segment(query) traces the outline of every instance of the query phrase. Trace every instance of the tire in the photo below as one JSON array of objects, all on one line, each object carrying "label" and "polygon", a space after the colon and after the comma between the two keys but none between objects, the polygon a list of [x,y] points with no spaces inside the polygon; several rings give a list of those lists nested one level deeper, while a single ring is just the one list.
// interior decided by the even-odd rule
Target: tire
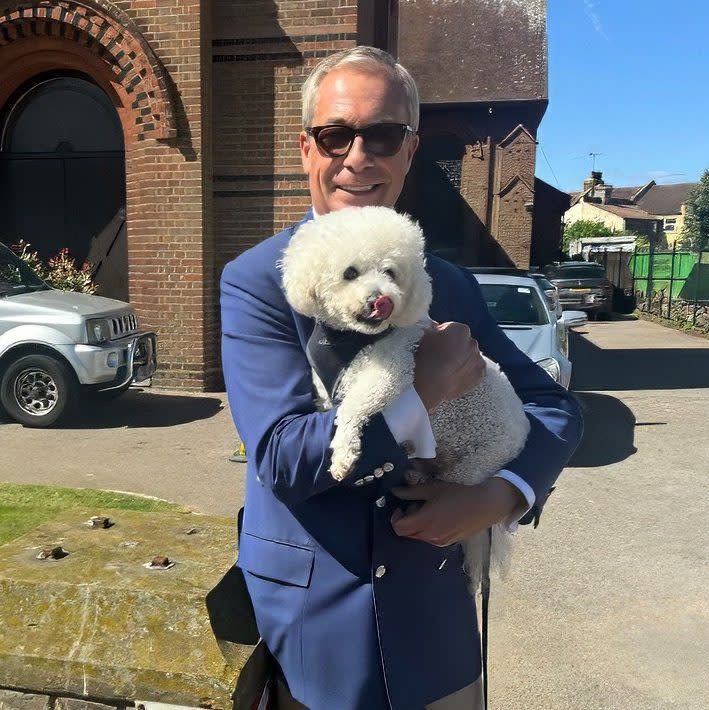
[{"label": "tire", "polygon": [[23,426],[41,428],[51,426],[72,411],[77,400],[78,394],[78,384],[73,373],[63,362],[50,356],[38,354],[22,356],[7,367],[0,381],[0,402],[8,415]]}]

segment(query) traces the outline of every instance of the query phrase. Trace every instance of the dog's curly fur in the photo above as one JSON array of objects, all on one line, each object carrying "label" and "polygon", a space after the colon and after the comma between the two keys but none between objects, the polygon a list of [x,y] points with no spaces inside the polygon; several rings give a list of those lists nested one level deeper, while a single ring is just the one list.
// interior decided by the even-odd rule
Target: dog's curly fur
[{"label": "dog's curly fur", "polygon": [[[410,218],[385,207],[347,208],[316,218],[300,227],[285,250],[280,265],[286,297],[295,310],[339,331],[355,331],[366,335],[385,334],[359,351],[342,375],[333,400],[340,402],[332,444],[331,473],[336,480],[343,480],[360,457],[362,429],[370,418],[383,410],[414,382],[414,351],[429,321],[428,313],[433,291],[425,268],[423,232]],[[481,383],[464,397],[441,404],[430,415],[437,446],[436,468],[440,479],[469,485],[476,484],[495,474],[521,451],[529,431],[529,423],[517,394],[497,365],[485,357],[486,371]],[[465,563],[473,591],[477,587],[488,545],[486,533],[465,542]],[[501,524],[493,529],[493,567],[502,568],[508,554],[510,536]],[[373,301],[379,295],[387,296],[394,306],[390,316],[382,320],[369,318]],[[326,408],[334,403],[314,372],[315,390]]]}]

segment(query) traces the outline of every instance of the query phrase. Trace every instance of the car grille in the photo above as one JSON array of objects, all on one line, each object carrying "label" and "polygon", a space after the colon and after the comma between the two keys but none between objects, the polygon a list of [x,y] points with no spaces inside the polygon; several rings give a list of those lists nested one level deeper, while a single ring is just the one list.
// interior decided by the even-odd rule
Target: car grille
[{"label": "car grille", "polygon": [[108,319],[110,324],[111,332],[111,339],[116,339],[121,338],[137,330],[138,328],[137,317],[132,313],[126,313],[126,314],[115,316]]}]

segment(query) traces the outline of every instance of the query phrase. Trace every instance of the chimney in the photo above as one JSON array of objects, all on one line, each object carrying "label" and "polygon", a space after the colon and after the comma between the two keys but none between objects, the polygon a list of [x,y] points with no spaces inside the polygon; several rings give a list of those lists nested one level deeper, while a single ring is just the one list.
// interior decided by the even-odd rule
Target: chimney
[{"label": "chimney", "polygon": [[[583,185],[583,191],[585,192],[590,189],[594,188],[598,185],[603,185],[602,172],[600,171],[592,171],[590,177],[584,180]],[[590,196],[593,197],[594,195],[593,189]]]},{"label": "chimney", "polygon": [[613,191],[613,186],[609,184],[602,183],[596,187],[596,192],[601,199],[602,204],[606,205],[610,203],[611,196]]}]

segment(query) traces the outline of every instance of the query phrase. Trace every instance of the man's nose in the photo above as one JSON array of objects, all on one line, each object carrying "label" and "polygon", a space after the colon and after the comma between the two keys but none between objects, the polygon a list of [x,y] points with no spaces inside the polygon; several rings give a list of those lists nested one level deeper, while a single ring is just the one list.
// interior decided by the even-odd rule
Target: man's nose
[{"label": "man's nose", "polygon": [[344,161],[344,166],[356,171],[361,170],[374,164],[373,159],[367,151],[363,137],[357,134],[354,139],[351,147]]}]

